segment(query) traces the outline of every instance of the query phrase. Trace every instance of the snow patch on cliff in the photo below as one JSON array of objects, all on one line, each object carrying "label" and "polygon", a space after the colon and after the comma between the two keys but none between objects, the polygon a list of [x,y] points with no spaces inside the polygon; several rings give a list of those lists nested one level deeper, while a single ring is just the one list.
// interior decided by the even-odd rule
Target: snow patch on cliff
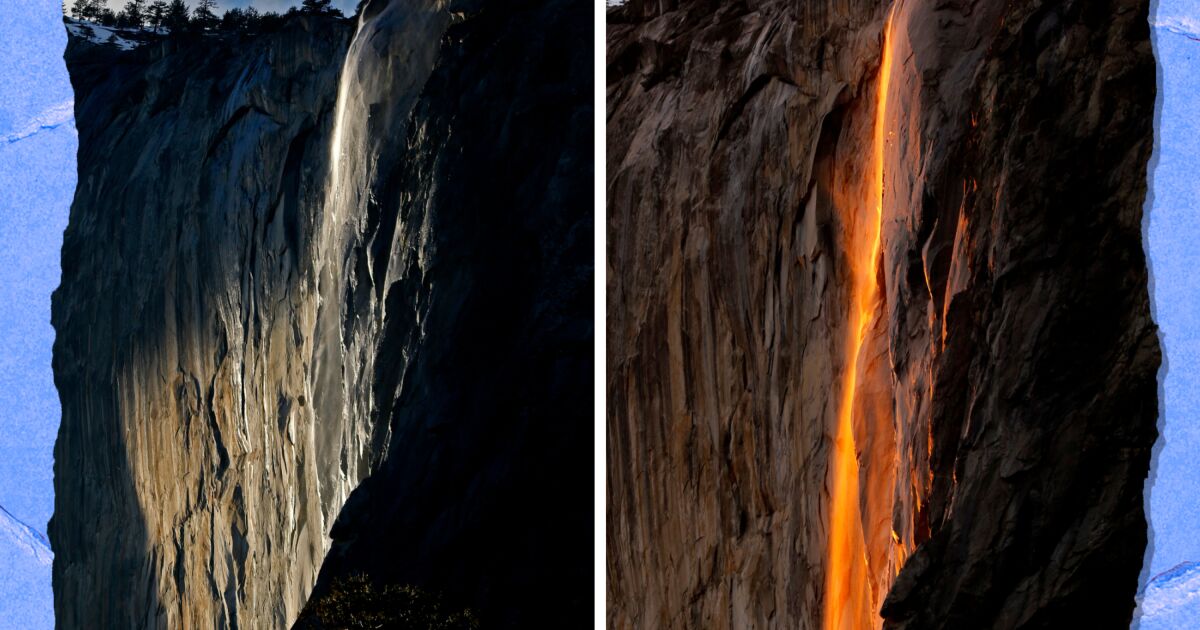
[{"label": "snow patch on cliff", "polygon": [[85,39],[96,45],[107,44],[117,46],[120,50],[127,51],[133,50],[143,43],[135,39],[134,33],[144,32],[140,29],[132,30],[108,27],[93,23],[68,19],[65,26],[71,35]]}]

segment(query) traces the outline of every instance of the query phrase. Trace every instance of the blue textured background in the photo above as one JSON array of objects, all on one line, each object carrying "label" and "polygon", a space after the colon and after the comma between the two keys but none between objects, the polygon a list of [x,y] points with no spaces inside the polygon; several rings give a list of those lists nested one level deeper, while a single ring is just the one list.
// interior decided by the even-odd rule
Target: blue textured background
[{"label": "blue textured background", "polygon": [[49,551],[43,535],[53,508],[52,451],[59,418],[59,407],[50,366],[53,331],[49,323],[49,295],[59,282],[59,250],[75,185],[76,138],[71,110],[73,95],[61,56],[67,41],[57,0],[5,1],[0,3],[0,268],[0,534],[0,628],[44,629],[53,628]]},{"label": "blue textured background", "polygon": [[59,246],[75,184],[75,136],[71,113],[73,94],[61,57],[66,41],[55,0],[38,0],[23,6],[6,3],[0,14],[0,148],[0,285],[4,291],[0,304],[0,505],[42,532],[52,512],[51,446],[58,423],[58,402],[50,370],[50,350],[54,335],[49,323],[49,295],[59,281]]},{"label": "blue textured background", "polygon": [[1165,351],[1165,367],[1160,373],[1160,437],[1147,486],[1151,541],[1142,575],[1144,594],[1139,611],[1140,630],[1200,628],[1200,564],[1200,526],[1200,364],[1200,203],[1200,168],[1200,40],[1200,0],[1160,0],[1152,9],[1155,53],[1159,64],[1159,92],[1155,155],[1151,172],[1146,239],[1150,260],[1154,314]]},{"label": "blue textured background", "polygon": [[1200,0],[1168,0],[1159,4],[1154,45],[1160,64],[1160,109],[1156,142],[1156,163],[1152,163],[1151,192],[1147,236],[1153,282],[1154,315],[1166,350],[1166,368],[1161,374],[1163,419],[1155,471],[1149,489],[1154,542],[1150,573],[1158,573],[1186,560],[1200,561],[1200,424],[1195,419],[1200,410],[1200,216],[1197,201],[1200,197],[1200,87],[1200,42],[1191,38],[1200,38]]}]

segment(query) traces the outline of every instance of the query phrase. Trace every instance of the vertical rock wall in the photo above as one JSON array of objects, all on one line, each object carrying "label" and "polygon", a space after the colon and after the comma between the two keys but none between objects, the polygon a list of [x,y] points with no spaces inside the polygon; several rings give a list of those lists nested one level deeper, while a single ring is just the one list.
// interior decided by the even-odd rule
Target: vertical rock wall
[{"label": "vertical rock wall", "polygon": [[882,610],[890,627],[1128,628],[1146,540],[1143,489],[1158,418],[1157,379],[1161,354],[1148,303],[1148,280],[1142,235],[1148,161],[1151,153],[1156,82],[1145,1],[953,5],[904,3],[912,96],[915,128],[894,147],[895,161],[913,166],[888,180],[895,222],[882,264],[889,280],[889,341],[901,426],[909,428],[906,469],[924,472],[921,461],[928,461],[927,490],[910,492],[919,501],[913,539],[924,542],[901,572]]},{"label": "vertical rock wall", "polygon": [[883,23],[891,11],[894,30],[885,150],[882,246],[876,270],[883,293],[860,355],[854,418],[863,529],[875,626],[973,628],[1047,627],[1082,621],[1096,627],[1127,627],[1145,535],[1141,490],[1154,437],[1158,348],[1148,310],[1146,268],[1139,236],[1155,89],[1145,2],[1058,3],[908,0],[890,5],[871,2],[782,3],[634,2],[610,12],[608,81],[609,307],[609,620],[614,627],[819,627],[822,621],[829,517],[829,456],[845,373],[852,256],[865,219]]},{"label": "vertical rock wall", "polygon": [[314,412],[321,397],[309,379],[320,300],[314,271],[321,266],[312,234],[322,222],[320,203],[339,66],[351,34],[347,24],[307,21],[253,42],[164,43],[129,54],[73,43],[67,57],[76,91],[80,181],[64,241],[62,284],[54,295],[55,375],[64,411],[56,452],[56,513],[51,525],[57,622],[61,628],[140,628],[283,627],[299,613],[327,546],[328,485],[355,483],[348,462],[322,468],[316,445],[324,421]]}]

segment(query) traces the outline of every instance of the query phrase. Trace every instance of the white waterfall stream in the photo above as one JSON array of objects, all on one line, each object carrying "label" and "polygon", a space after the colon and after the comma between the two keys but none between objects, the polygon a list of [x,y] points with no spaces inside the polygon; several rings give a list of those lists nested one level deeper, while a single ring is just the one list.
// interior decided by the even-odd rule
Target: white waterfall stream
[{"label": "white waterfall stream", "polygon": [[442,36],[451,19],[442,0],[385,3],[375,0],[364,5],[342,67],[329,146],[327,180],[319,226],[315,224],[319,307],[313,338],[315,342],[310,380],[317,421],[315,433],[323,519],[329,525],[358,483],[370,473],[369,464],[380,455],[371,452],[372,418],[371,382],[376,340],[383,320],[382,301],[375,300],[373,291],[369,304],[356,307],[352,324],[348,326],[343,308],[355,282],[387,283],[389,279],[355,277],[355,255],[364,246],[368,202],[371,196],[381,152],[391,144],[406,142],[409,117],[434,67]]}]

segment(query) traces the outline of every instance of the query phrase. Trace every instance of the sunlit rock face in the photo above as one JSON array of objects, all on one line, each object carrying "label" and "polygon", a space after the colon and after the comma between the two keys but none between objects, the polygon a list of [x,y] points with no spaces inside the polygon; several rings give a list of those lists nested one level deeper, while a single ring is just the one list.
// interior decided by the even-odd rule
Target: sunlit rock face
[{"label": "sunlit rock face", "polygon": [[[618,628],[683,627],[898,628],[1128,627],[1146,535],[1141,491],[1155,434],[1158,345],[1150,315],[1141,226],[1156,87],[1145,2],[759,2],[645,2],[610,10],[608,27],[609,437],[609,623]],[[855,578],[828,574],[835,496],[834,461],[839,412],[850,405],[857,483]],[[863,263],[873,270],[879,290],[860,341],[852,311],[860,307]],[[842,579],[853,592],[829,600],[830,581]],[[890,64],[884,64],[884,25],[891,16]],[[867,244],[874,226],[882,241],[873,261]],[[882,213],[876,215],[872,192],[882,185]]]},{"label": "sunlit rock face", "polygon": [[[565,9],[565,2],[461,3],[372,0],[360,20],[303,19],[257,39],[148,44],[128,53],[76,40],[66,55],[77,93],[80,181],[63,250],[63,282],[54,299],[55,373],[63,404],[63,422],[56,449],[56,513],[51,527],[57,620],[62,628],[288,628],[298,618],[337,538],[341,571],[430,588],[500,624],[528,621],[529,601],[551,599],[546,611],[586,616],[590,567],[591,261],[589,57],[572,56],[561,43],[589,29],[587,14]],[[387,572],[352,550],[375,534],[353,528],[397,514],[406,518],[405,545],[372,544],[373,561],[405,572]],[[518,577],[529,591],[515,596],[507,581]],[[356,494],[360,481],[388,479]]]},{"label": "sunlit rock face", "polygon": [[330,467],[315,444],[324,427],[314,412],[321,400],[312,385],[320,295],[315,227],[324,224],[320,201],[326,175],[327,140],[342,56],[353,32],[350,25],[325,21],[300,24],[251,44],[165,45],[129,54],[72,43],[67,59],[76,90],[80,180],[64,240],[62,284],[54,295],[55,376],[64,408],[56,450],[56,511],[50,530],[55,562],[56,617],[61,627],[185,628],[286,625],[298,614],[326,549],[327,521],[337,514],[328,487],[353,484],[359,453]]}]

